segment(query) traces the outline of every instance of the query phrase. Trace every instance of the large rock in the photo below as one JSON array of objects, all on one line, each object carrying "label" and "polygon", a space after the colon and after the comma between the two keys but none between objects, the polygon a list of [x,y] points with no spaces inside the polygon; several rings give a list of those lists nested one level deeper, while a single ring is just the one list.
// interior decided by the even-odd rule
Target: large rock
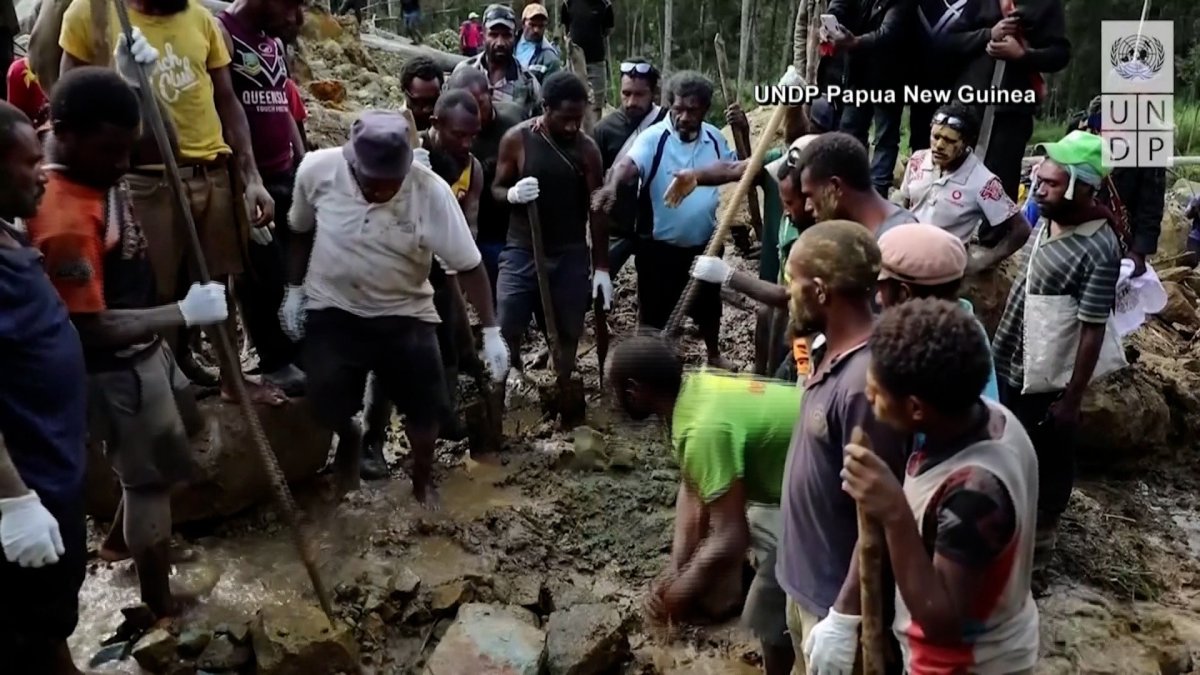
[{"label": "large rock", "polygon": [[547,666],[549,675],[598,675],[612,670],[630,653],[625,622],[615,606],[606,604],[583,604],[552,614],[547,623]]},{"label": "large rock", "polygon": [[[179,523],[231,515],[271,498],[272,491],[247,423],[239,405],[221,402],[216,397],[199,402],[206,421],[205,427],[190,444],[198,467],[196,480],[172,496],[172,513],[174,522]],[[305,399],[297,399],[281,407],[257,406],[257,413],[286,480],[297,481],[312,477],[326,464],[333,434],[318,427]],[[120,497],[120,487],[108,461],[97,446],[90,449],[85,494],[87,514],[103,519],[111,519]]]},{"label": "large rock", "polygon": [[287,606],[274,605],[260,609],[251,628],[251,635],[257,666],[256,675],[330,675],[359,671],[357,645],[348,627],[342,624],[331,626],[325,615],[318,609],[309,605],[295,604]]},{"label": "large rock", "polygon": [[152,673],[164,673],[176,662],[176,654],[178,643],[174,635],[163,629],[159,628],[149,632],[136,643],[132,652],[133,657],[141,667]]},{"label": "large rock", "polygon": [[1143,364],[1138,363],[1090,384],[1081,406],[1081,417],[1077,440],[1080,447],[1079,458],[1089,464],[1110,464],[1134,461],[1165,446],[1171,425],[1171,412],[1163,393],[1163,381]]},{"label": "large rock", "polygon": [[528,610],[507,606],[468,604],[461,608],[457,618],[438,644],[424,670],[424,675],[537,675],[541,672],[547,636],[536,626],[536,619]]}]

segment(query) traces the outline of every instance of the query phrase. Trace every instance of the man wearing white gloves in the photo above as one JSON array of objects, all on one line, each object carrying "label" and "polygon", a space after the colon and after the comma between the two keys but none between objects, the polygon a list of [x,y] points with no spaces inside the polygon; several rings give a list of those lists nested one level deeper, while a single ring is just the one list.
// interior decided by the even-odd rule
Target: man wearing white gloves
[{"label": "man wearing white gloves", "polygon": [[290,282],[280,314],[284,329],[296,339],[304,334],[309,398],[318,421],[339,434],[335,468],[341,489],[355,489],[359,483],[361,436],[353,418],[361,403],[368,373],[374,372],[387,396],[406,417],[405,429],[413,453],[412,478],[415,497],[428,507],[437,508],[437,494],[431,480],[435,444],[448,399],[437,335],[438,314],[428,276],[436,254],[447,271],[454,271],[467,298],[476,309],[483,327],[483,361],[497,381],[505,377],[509,355],[494,318],[489,281],[463,212],[449,186],[431,170],[413,162],[409,125],[403,113],[367,110],[354,122],[348,144],[307,154],[299,169],[289,223],[295,235],[290,248]]},{"label": "man wearing white gloves", "polygon": [[[537,208],[562,352],[555,361],[567,374],[574,370],[578,340],[582,336],[589,300],[599,298],[605,308],[611,307],[613,287],[608,270],[607,217],[589,208],[590,196],[601,184],[603,172],[600,151],[594,140],[580,130],[588,104],[588,92],[583,80],[571,73],[562,70],[547,77],[542,87],[544,114],[507,132],[501,142],[497,174],[491,190],[494,198],[513,204],[506,246],[500,255],[497,300],[503,334],[511,349],[513,366],[521,369],[520,349],[523,336],[541,300],[533,252],[530,208]],[[589,265],[588,235],[592,243]],[[589,267],[592,271],[589,293]]]},{"label": "man wearing white gloves", "polygon": [[132,557],[137,568],[143,601],[160,617],[175,615],[181,609],[169,589],[170,489],[190,479],[194,467],[186,432],[199,428],[199,413],[189,388],[161,334],[177,327],[207,327],[228,319],[225,287],[220,283],[193,284],[181,302],[157,306],[153,272],[140,226],[133,217],[128,190],[122,178],[139,135],[140,111],[138,96],[114,71],[88,66],[67,73],[58,81],[50,104],[53,140],[44,201],[27,225],[31,240],[43,254],[46,272],[64,302],[79,333],[88,374],[93,440],[105,443],[106,452],[123,488],[123,499],[100,555],[108,561]]}]

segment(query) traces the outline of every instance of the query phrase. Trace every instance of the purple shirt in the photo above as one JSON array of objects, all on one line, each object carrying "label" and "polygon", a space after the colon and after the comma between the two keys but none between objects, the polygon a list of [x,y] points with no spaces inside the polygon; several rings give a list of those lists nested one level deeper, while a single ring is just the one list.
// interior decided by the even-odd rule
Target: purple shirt
[{"label": "purple shirt", "polygon": [[865,392],[870,353],[865,343],[818,370],[807,382],[785,469],[781,509],[782,525],[776,570],[777,579],[790,598],[807,612],[822,618],[834,603],[848,572],[857,536],[856,503],[841,487],[844,447],[850,442],[852,430],[860,425],[871,441],[873,449],[892,467],[899,480],[902,476],[908,438],[876,420]]},{"label": "purple shirt", "polygon": [[233,85],[246,114],[255,160],[260,172],[264,175],[286,173],[292,170],[291,126],[294,122],[290,112],[286,83],[288,76],[284,45],[279,39],[245,25],[241,19],[226,10],[217,16],[230,34],[233,46],[231,72]]}]

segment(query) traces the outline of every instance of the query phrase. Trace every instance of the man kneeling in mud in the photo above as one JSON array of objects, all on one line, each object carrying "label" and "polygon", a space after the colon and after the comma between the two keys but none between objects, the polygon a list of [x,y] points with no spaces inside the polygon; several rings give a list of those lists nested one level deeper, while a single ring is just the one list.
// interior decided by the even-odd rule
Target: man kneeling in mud
[{"label": "man kneeling in mud", "polygon": [[743,621],[761,639],[767,675],[787,675],[795,659],[785,622],[786,595],[775,579],[775,555],[783,474],[792,431],[800,405],[801,389],[785,384],[707,370],[684,374],[681,362],[672,345],[656,336],[635,336],[618,345],[611,356],[609,380],[623,409],[637,420],[653,414],[669,423],[673,448],[680,464],[682,478],[676,503],[676,522],[670,563],[654,584],[647,602],[650,617],[659,622],[684,620],[702,613],[702,604],[719,588],[740,584],[743,560],[747,547],[753,548],[758,569],[743,611]]}]

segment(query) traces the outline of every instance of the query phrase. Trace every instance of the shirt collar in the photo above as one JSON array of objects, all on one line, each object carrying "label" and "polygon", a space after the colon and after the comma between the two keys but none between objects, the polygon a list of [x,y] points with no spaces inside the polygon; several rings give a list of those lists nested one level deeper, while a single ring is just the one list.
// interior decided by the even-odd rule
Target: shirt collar
[{"label": "shirt collar", "polygon": [[1045,216],[1039,217],[1039,226],[1045,228],[1045,242],[1055,241],[1072,236],[1077,236],[1086,238],[1096,235],[1108,222],[1103,219],[1099,219],[1088,221],[1076,226],[1068,228],[1057,236],[1052,236],[1050,232],[1049,225],[1050,221]]},{"label": "shirt collar", "polygon": [[[969,178],[972,173],[979,164],[979,159],[974,152],[968,152],[962,163],[953,171],[947,174],[942,174],[935,179],[935,182],[946,183],[954,183],[960,185],[966,185]],[[925,161],[928,165],[927,169],[936,173],[940,169],[933,163],[932,152],[926,155]]]},{"label": "shirt collar", "polygon": [[823,382],[833,376],[847,362],[856,354],[868,345],[868,341],[864,341],[850,348],[833,358],[827,367],[816,369],[805,384],[805,388],[810,388]]}]

